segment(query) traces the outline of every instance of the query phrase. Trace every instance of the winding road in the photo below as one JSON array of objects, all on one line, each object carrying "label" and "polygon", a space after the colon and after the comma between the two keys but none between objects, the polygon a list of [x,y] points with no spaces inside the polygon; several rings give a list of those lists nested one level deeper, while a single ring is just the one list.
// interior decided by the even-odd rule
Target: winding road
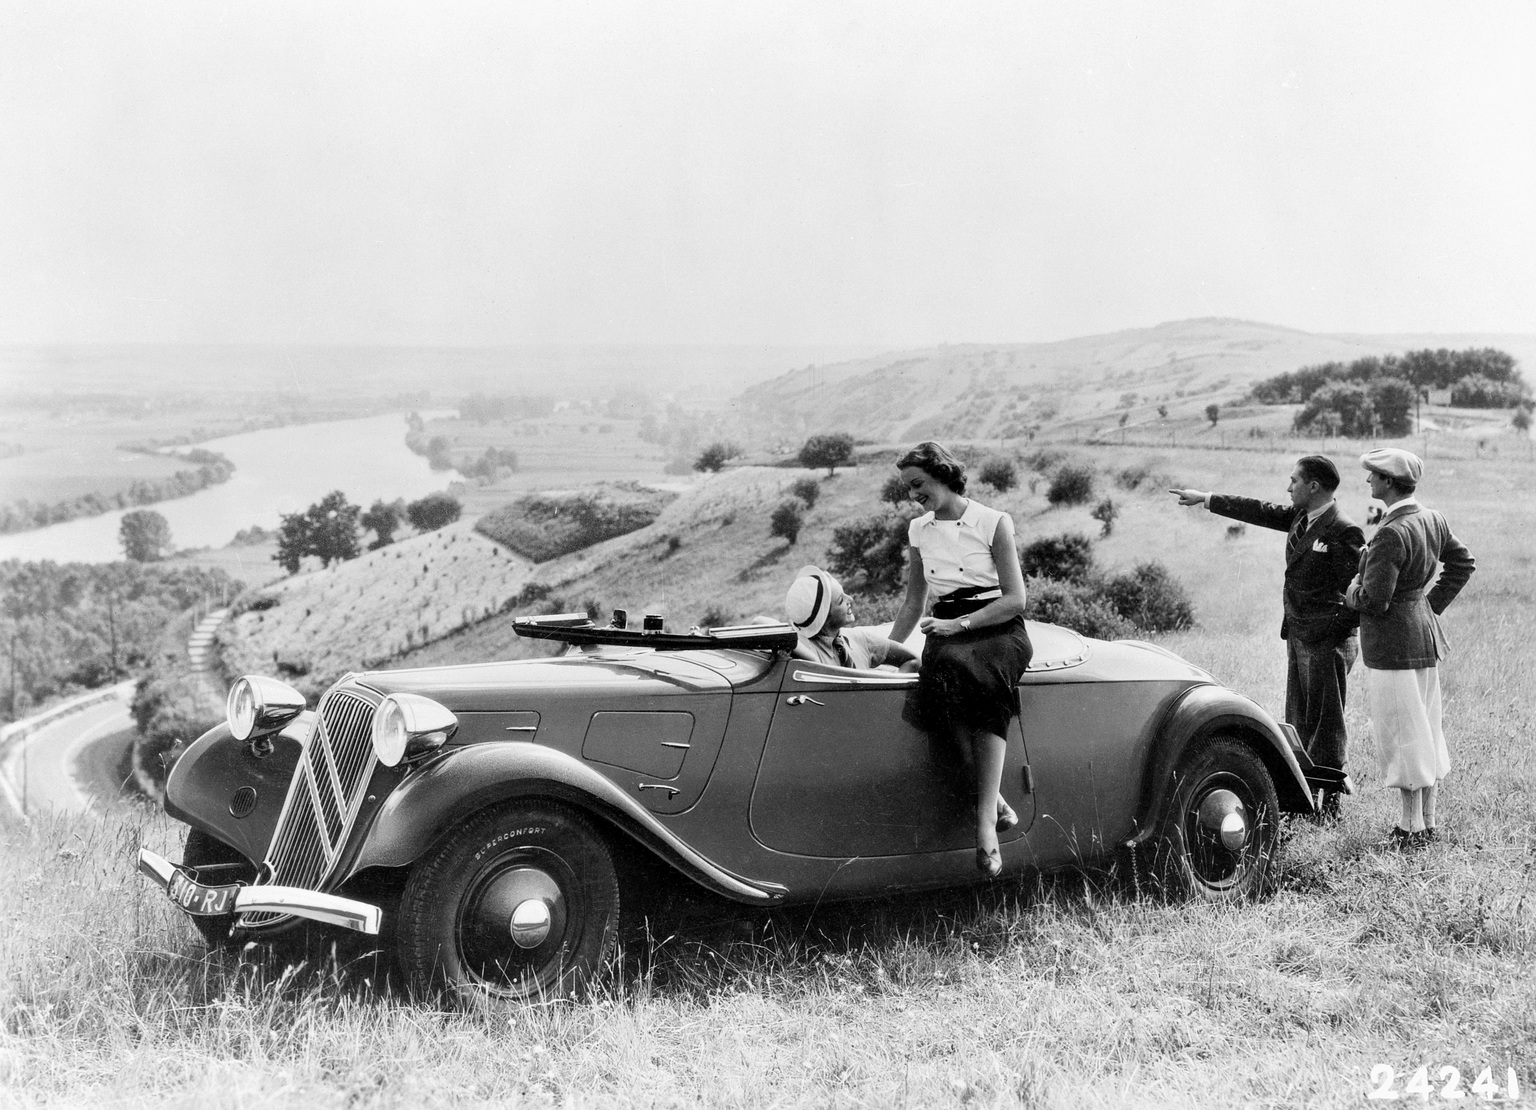
[{"label": "winding road", "polygon": [[[77,813],[118,799],[126,786],[121,768],[136,727],[129,708],[136,683],[129,681],[84,694],[0,730],[0,802],[24,818],[48,810]],[[188,669],[206,682],[209,698],[218,701],[218,692],[209,680],[209,651],[215,630],[229,612],[225,608],[208,614],[199,622],[188,642]]]},{"label": "winding road", "polygon": [[25,733],[8,741],[0,767],[0,795],[17,814],[30,815],[51,809],[63,812],[81,812],[100,802],[113,800],[120,789],[117,768],[135,726],[128,708],[134,685],[132,681],[70,701],[41,715],[17,723],[10,731]]}]

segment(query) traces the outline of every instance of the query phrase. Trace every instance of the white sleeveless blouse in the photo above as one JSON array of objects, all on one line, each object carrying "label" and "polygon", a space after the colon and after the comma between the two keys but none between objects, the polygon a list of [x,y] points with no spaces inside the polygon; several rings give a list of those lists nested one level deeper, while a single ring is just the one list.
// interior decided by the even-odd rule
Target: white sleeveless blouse
[{"label": "white sleeveless blouse", "polygon": [[918,517],[909,523],[909,544],[921,553],[926,583],[930,592],[938,598],[965,587],[999,588],[999,577],[990,549],[999,523],[1006,514],[970,500],[962,516],[956,521],[936,520],[933,511]]}]

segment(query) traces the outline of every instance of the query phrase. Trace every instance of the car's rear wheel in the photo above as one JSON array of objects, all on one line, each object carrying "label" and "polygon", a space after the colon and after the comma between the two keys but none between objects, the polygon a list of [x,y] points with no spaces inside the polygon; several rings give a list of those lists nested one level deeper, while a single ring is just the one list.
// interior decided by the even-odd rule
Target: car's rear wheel
[{"label": "car's rear wheel", "polygon": [[[237,882],[253,882],[257,874],[257,867],[236,849],[200,829],[193,828],[188,831],[183,850],[182,866],[193,870],[201,882],[220,885]],[[188,915],[192,923],[210,948],[233,948],[232,932],[236,917],[232,913],[214,916]]]},{"label": "car's rear wheel", "polygon": [[1250,747],[1227,735],[1198,739],[1179,763],[1172,800],[1160,833],[1161,876],[1173,893],[1211,901],[1237,901],[1262,896],[1269,888],[1272,865],[1278,842],[1278,801],[1273,779],[1261,758]]},{"label": "car's rear wheel", "polygon": [[486,809],[452,831],[412,871],[401,898],[398,954],[407,983],[416,994],[431,997],[447,994],[469,1004],[496,999],[521,1000],[581,994],[613,953],[619,912],[618,884],[609,847],[585,817],[559,803],[535,802]]}]

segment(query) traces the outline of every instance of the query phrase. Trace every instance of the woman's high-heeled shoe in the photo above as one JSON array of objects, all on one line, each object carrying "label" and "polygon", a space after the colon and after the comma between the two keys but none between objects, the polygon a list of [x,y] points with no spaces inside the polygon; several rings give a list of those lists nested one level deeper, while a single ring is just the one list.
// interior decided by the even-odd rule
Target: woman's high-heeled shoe
[{"label": "woman's high-heeled shoe", "polygon": [[996,819],[996,831],[1000,833],[1013,829],[1018,825],[1019,821],[1017,814],[1005,803],[999,803],[1003,806]]},{"label": "woman's high-heeled shoe", "polygon": [[1002,866],[1001,861],[1000,848],[988,848],[976,847],[976,864],[979,871],[989,879],[994,879],[999,875]]}]

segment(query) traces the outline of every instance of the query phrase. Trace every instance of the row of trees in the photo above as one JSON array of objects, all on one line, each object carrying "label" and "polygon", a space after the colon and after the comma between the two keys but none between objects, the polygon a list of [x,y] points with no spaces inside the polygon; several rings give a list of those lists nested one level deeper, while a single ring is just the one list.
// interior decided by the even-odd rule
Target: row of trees
[{"label": "row of trees", "polygon": [[99,515],[130,507],[183,497],[228,480],[234,472],[234,465],[226,457],[205,449],[197,448],[180,455],[184,460],[198,464],[195,469],[179,470],[168,477],[156,480],[137,480],[122,489],[109,493],[92,492],[70,499],[44,504],[22,499],[0,507],[0,534],[30,530],[70,520]]},{"label": "row of trees", "polygon": [[1385,357],[1366,356],[1349,363],[1331,362],[1302,368],[1261,381],[1253,387],[1251,398],[1263,404],[1303,404],[1293,423],[1297,431],[1360,436],[1379,433],[1395,437],[1412,431],[1412,410],[1432,390],[1449,390],[1451,404],[1463,407],[1502,408],[1529,406],[1531,394],[1511,354],[1492,348],[1457,351],[1424,349]]},{"label": "row of trees", "polygon": [[145,667],[158,636],[177,614],[203,601],[214,604],[233,596],[242,586],[221,571],[185,565],[149,565],[133,562],[92,564],[10,561],[0,561],[0,646],[8,655],[0,676],[0,716],[25,716],[33,707],[49,699],[119,680]]},{"label": "row of trees", "polygon": [[[853,460],[855,441],[851,434],[843,432],[814,435],[808,438],[797,453],[796,460],[800,465],[814,469],[826,467],[830,476],[834,475],[837,466],[850,464]],[[694,461],[694,469],[700,471],[717,472],[723,468],[728,460],[741,454],[740,449],[727,441],[716,441],[705,447]]]},{"label": "row of trees", "polygon": [[401,498],[389,503],[378,499],[366,511],[348,501],[342,491],[333,491],[300,513],[282,515],[277,535],[279,543],[273,559],[290,574],[297,573],[305,557],[318,557],[324,566],[358,557],[361,553],[361,530],[374,531],[375,539],[367,547],[374,550],[392,543],[395,534],[406,520],[419,532],[433,531],[458,519],[462,509],[460,502],[447,493],[433,493],[407,504]]}]

